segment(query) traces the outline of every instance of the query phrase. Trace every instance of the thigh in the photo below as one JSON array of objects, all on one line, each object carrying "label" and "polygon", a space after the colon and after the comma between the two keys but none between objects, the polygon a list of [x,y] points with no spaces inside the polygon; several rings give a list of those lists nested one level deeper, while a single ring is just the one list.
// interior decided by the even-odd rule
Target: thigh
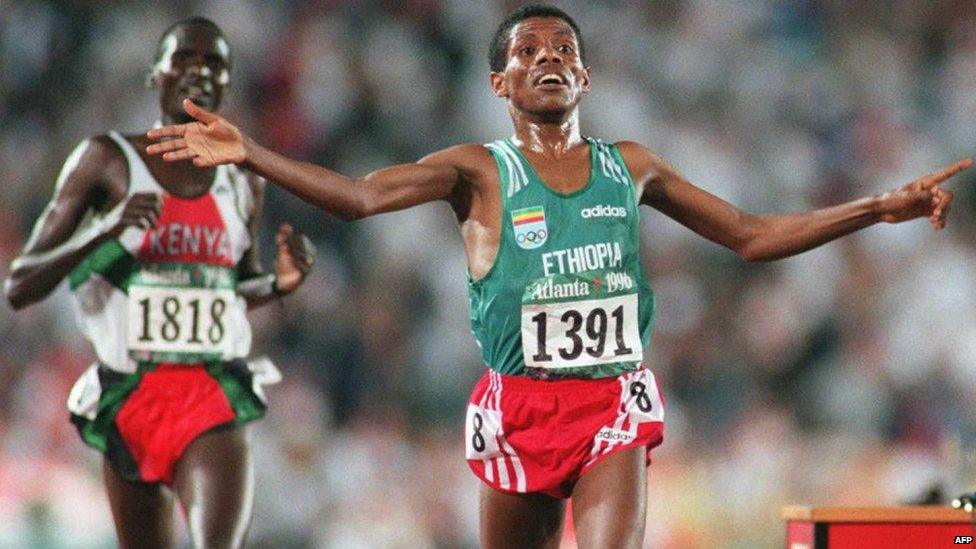
[{"label": "thigh", "polygon": [[176,464],[174,472],[174,488],[182,504],[193,545],[201,549],[232,547],[242,547],[246,538],[253,502],[254,474],[249,435],[246,427],[229,428],[206,432],[191,442]]},{"label": "thigh", "polygon": [[480,499],[480,537],[482,547],[489,549],[514,548],[555,548],[559,546],[564,505],[562,500],[539,494],[505,494],[482,484]]},{"label": "thigh", "polygon": [[162,484],[131,482],[120,477],[111,467],[106,458],[103,462],[104,479],[120,547],[125,548],[168,548],[173,546],[172,497]]},{"label": "thigh", "polygon": [[647,484],[646,447],[637,447],[620,451],[606,458],[584,474],[577,483],[572,494],[573,521],[580,549],[609,547],[620,548],[637,548],[642,547],[646,518]]}]

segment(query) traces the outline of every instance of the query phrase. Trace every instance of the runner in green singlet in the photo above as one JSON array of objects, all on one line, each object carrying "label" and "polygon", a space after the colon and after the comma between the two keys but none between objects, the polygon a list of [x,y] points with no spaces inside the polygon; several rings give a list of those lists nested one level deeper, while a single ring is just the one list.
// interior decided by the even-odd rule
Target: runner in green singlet
[{"label": "runner in green singlet", "polygon": [[470,277],[471,319],[489,370],[476,389],[468,409],[465,440],[471,466],[484,482],[480,506],[482,544],[487,547],[558,546],[564,497],[572,497],[575,530],[580,547],[640,547],[644,535],[648,448],[660,442],[663,410],[652,376],[638,362],[648,342],[653,306],[650,292],[636,261],[638,204],[648,205],[750,261],[767,261],[797,254],[871,225],[927,218],[936,230],[944,227],[952,195],[940,183],[970,165],[969,159],[882,194],[815,211],[777,215],[751,215],[694,186],[651,151],[633,142],[610,144],[581,136],[578,108],[591,83],[579,30],[568,14],[548,6],[526,6],[513,12],[500,24],[489,52],[491,90],[507,103],[516,132],[506,141],[450,147],[412,163],[379,170],[360,178],[350,178],[321,167],[284,158],[255,143],[230,122],[187,101],[184,108],[197,122],[153,130],[150,137],[161,141],[147,150],[170,161],[190,161],[200,168],[229,163],[242,165],[334,216],[352,220],[443,199],[453,208],[466,250]]}]

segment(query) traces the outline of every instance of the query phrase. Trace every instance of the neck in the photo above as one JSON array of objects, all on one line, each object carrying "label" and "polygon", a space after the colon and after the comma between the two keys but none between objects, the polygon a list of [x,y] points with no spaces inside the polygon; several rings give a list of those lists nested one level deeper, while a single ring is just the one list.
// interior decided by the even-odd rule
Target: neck
[{"label": "neck", "polygon": [[574,147],[582,142],[579,126],[579,120],[578,109],[573,109],[564,116],[557,119],[546,119],[534,114],[510,109],[515,129],[514,141],[516,145],[523,149],[548,157],[556,158],[564,156]]}]

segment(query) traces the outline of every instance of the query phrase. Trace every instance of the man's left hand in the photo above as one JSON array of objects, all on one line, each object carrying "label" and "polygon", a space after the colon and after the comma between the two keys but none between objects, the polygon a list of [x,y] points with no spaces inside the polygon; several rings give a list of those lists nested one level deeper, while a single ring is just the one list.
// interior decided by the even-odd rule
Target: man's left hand
[{"label": "man's left hand", "polygon": [[315,263],[316,251],[314,246],[308,237],[296,232],[289,224],[282,224],[275,238],[277,246],[276,269],[276,283],[277,291],[284,294],[291,293],[300,286]]},{"label": "man's left hand", "polygon": [[941,184],[958,173],[969,168],[973,160],[966,158],[938,172],[925,176],[902,187],[878,197],[882,222],[897,223],[920,217],[927,217],[935,230],[944,228],[953,196],[952,192],[941,188]]}]

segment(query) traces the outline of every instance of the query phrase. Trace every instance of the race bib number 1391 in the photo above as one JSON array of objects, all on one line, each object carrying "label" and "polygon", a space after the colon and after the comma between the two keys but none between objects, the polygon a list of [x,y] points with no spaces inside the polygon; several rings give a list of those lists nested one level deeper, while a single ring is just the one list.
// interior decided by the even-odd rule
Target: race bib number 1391
[{"label": "race bib number 1391", "polygon": [[567,368],[619,362],[642,361],[643,350],[638,327],[638,301],[636,293],[601,299],[545,304],[523,304],[521,326],[524,359],[527,366],[547,368]]}]

